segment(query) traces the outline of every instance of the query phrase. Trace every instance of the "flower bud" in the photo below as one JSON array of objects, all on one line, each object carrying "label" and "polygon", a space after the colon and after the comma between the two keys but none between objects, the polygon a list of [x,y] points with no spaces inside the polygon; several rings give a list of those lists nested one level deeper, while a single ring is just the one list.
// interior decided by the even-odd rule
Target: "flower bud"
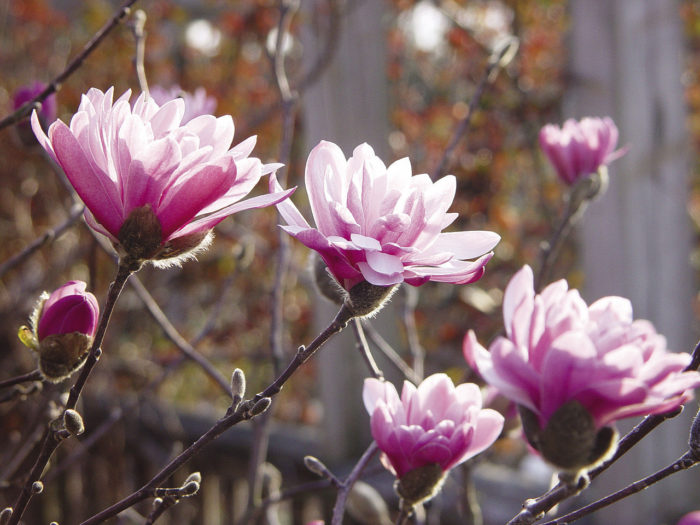
[{"label": "flower bud", "polygon": [[244,373],[240,368],[236,368],[232,374],[231,383],[232,404],[234,411],[238,406],[241,401],[245,395],[246,387],[246,379]]},{"label": "flower bud", "polygon": [[33,494],[38,494],[42,492],[43,492],[44,486],[42,482],[40,481],[34,481],[32,485],[31,490]]},{"label": "flower bud", "polygon": [[200,487],[200,483],[196,481],[189,481],[184,484],[181,489],[180,493],[181,497],[189,497],[194,495],[198,492]]},{"label": "flower bud", "polygon": [[64,413],[63,418],[63,423],[66,430],[72,435],[77,436],[82,434],[85,430],[84,423],[82,418],[80,414],[75,410],[71,409],[67,409]]},{"label": "flower bud", "polygon": [[21,327],[19,333],[20,340],[37,353],[39,358],[38,367],[46,379],[53,382],[58,382],[66,378],[82,366],[86,357],[96,331],[99,317],[99,306],[94,295],[85,291],[87,285],[81,281],[70,281],[50,294],[43,293],[31,317],[31,328]]},{"label": "flower bud", "polygon": [[304,456],[304,463],[306,468],[313,473],[323,478],[328,478],[330,473],[327,467],[317,458],[310,455]]},{"label": "flower bud", "polygon": [[0,511],[0,525],[6,525],[11,517],[13,513],[13,508],[11,507],[7,507]]},{"label": "flower bud", "polygon": [[252,417],[257,416],[261,414],[267,410],[271,404],[271,398],[267,397],[263,397],[254,404],[250,411],[250,416]]}]

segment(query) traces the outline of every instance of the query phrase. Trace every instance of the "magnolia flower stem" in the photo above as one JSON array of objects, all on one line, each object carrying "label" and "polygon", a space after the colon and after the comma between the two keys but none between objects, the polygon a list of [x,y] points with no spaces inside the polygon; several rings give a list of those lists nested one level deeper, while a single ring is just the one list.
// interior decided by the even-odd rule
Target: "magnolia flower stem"
[{"label": "magnolia flower stem", "polygon": [[391,346],[377,331],[367,319],[362,321],[364,331],[369,339],[386,358],[396,367],[398,371],[402,373],[404,377],[415,384],[419,384],[422,380]]},{"label": "magnolia flower stem", "polygon": [[356,345],[363,359],[367,365],[373,377],[380,379],[384,378],[383,372],[379,368],[371,353],[362,325],[361,320],[355,317],[352,322],[352,326],[356,339],[357,343]]},{"label": "magnolia flower stem", "polygon": [[47,231],[28,245],[20,252],[14,255],[0,265],[0,279],[10,270],[19,265],[42,247],[58,238],[77,222],[78,222],[84,210],[84,206],[80,204],[76,204],[71,208],[69,216],[65,221],[56,227]]},{"label": "magnolia flower stem", "polygon": [[352,315],[347,308],[343,306],[329,326],[310,343],[308,347],[301,346],[286,369],[263,392],[259,393],[250,400],[240,403],[238,408],[217,421],[213,426],[192,444],[170,462],[145,485],[125,498],[86,520],[80,525],[94,525],[99,524],[125,510],[133,505],[150,497],[154,489],[167,479],[183,465],[210,443],[231,427],[243,421],[252,419],[257,414],[251,413],[252,407],[256,406],[265,398],[270,398],[279,393],[286,382],[297,369],[305,362],[326,342],[334,335],[338,333],[346,326]]},{"label": "magnolia flower stem", "polygon": [[35,370],[35,371],[22,375],[7,379],[7,380],[0,381],[0,389],[10,387],[19,384],[27,382],[40,381],[44,378],[39,370]]},{"label": "magnolia flower stem", "polygon": [[541,258],[540,267],[534,283],[534,289],[539,292],[546,281],[548,277],[549,273],[558,253],[577,219],[580,217],[579,211],[585,207],[586,201],[575,200],[568,200],[563,216],[561,220],[549,241],[544,241],[541,246]]},{"label": "magnolia flower stem", "polygon": [[342,525],[343,516],[347,499],[354,484],[359,478],[366,466],[378,450],[377,444],[373,441],[366,450],[348,476],[344,481],[341,488],[339,489],[333,511],[331,525]]},{"label": "magnolia flower stem", "polygon": [[[106,302],[102,314],[89,354],[77,380],[71,389],[65,409],[75,409],[78,399],[92,369],[97,362],[101,353],[101,347],[111,315],[117,300],[127,280],[131,274],[139,269],[140,264],[132,261],[120,261],[115,279],[110,286]],[[14,511],[7,525],[17,525],[23,514],[33,494],[32,487],[35,482],[39,480],[53,453],[64,438],[59,432],[47,427],[39,454],[29,474],[21,492],[13,507]]]},{"label": "magnolia flower stem", "polygon": [[542,523],[542,525],[564,525],[577,520],[600,509],[610,505],[620,500],[637,493],[664,479],[669,476],[692,467],[700,461],[700,457],[698,457],[689,451],[673,463],[653,474],[643,479],[629,485],[623,489],[597,501],[578,510],[556,519]]},{"label": "magnolia flower stem", "polygon": [[46,98],[60,89],[60,85],[73,73],[81,66],[84,61],[98,46],[104,39],[117,25],[123,21],[130,11],[130,7],[138,1],[136,0],[126,0],[112,17],[86,44],[81,51],[66,67],[43,91],[9,115],[0,120],[0,130],[18,122],[30,114],[37,104],[42,103]]}]

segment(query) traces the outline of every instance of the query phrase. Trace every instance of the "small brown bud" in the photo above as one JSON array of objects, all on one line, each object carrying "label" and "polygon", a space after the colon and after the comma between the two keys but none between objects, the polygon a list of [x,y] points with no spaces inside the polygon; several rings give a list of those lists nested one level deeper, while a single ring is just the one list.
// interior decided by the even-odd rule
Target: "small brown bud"
[{"label": "small brown bud", "polygon": [[64,413],[63,418],[63,423],[66,430],[71,434],[75,436],[81,435],[85,430],[84,423],[82,418],[80,414],[75,410],[71,409],[67,409]]},{"label": "small brown bud", "polygon": [[253,406],[250,410],[251,417],[256,416],[261,414],[267,410],[271,404],[271,398],[267,397],[263,397],[253,405]]},{"label": "small brown bud", "polygon": [[31,490],[33,494],[39,494],[43,491],[44,487],[43,483],[40,481],[34,481],[32,485]]},{"label": "small brown bud", "polygon": [[312,472],[323,478],[329,477],[329,471],[327,467],[317,458],[310,455],[304,456],[304,463],[307,469]]},{"label": "small brown bud", "polygon": [[181,497],[189,497],[195,495],[199,490],[201,484],[196,481],[189,481],[182,486],[180,492]]}]

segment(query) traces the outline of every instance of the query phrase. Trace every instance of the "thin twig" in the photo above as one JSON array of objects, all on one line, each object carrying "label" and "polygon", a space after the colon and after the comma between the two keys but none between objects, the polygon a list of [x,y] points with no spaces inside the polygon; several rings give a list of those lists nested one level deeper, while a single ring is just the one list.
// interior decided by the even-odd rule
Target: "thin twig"
[{"label": "thin twig", "polygon": [[352,322],[352,326],[357,343],[356,345],[372,376],[377,379],[383,379],[384,377],[383,373],[377,365],[373,357],[366,339],[362,325],[361,320],[355,317]]},{"label": "thin twig", "polygon": [[372,442],[363,454],[349,475],[344,481],[342,486],[339,490],[334,507],[331,525],[341,525],[347,499],[355,483],[359,478],[367,464],[377,452],[379,450],[375,442]]},{"label": "thin twig", "polygon": [[141,9],[137,9],[134,13],[130,26],[135,39],[135,49],[134,64],[139,84],[141,91],[148,96],[149,92],[148,84],[144,65],[145,55],[145,40],[146,34],[145,29],[145,25],[147,18],[145,11]]},{"label": "thin twig", "polygon": [[6,380],[0,381],[0,389],[1,389],[27,382],[40,381],[44,378],[39,370],[35,370],[23,375],[10,378]]},{"label": "thin twig", "polygon": [[81,66],[83,62],[98,46],[107,35],[111,31],[127,16],[130,11],[130,7],[139,0],[126,0],[119,9],[113,16],[92,38],[83,48],[79,54],[67,65],[63,72],[54,78],[44,90],[32,99],[24,104],[11,114],[0,120],[0,130],[18,122],[30,114],[31,111],[35,108],[37,103],[41,103],[49,96],[59,90],[62,83]]},{"label": "thin twig", "polygon": [[370,340],[380,351],[396,368],[407,379],[417,385],[421,382],[421,378],[417,376],[415,372],[401,357],[371,324],[368,320],[363,320],[362,323],[365,331]]},{"label": "thin twig", "polygon": [[0,278],[2,278],[5,274],[28,258],[43,246],[58,238],[77,222],[80,218],[85,207],[81,204],[76,204],[71,208],[69,216],[64,222],[54,228],[47,231],[33,241],[20,252],[11,257],[0,265]]}]

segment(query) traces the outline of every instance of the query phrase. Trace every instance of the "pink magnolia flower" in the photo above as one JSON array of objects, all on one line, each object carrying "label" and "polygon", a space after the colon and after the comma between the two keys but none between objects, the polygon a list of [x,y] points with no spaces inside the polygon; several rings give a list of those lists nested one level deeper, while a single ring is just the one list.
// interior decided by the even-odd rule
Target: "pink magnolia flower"
[{"label": "pink magnolia flower", "polygon": [[87,284],[82,281],[69,281],[50,294],[43,303],[38,321],[37,332],[39,342],[49,335],[56,335],[77,332],[93,337],[96,331],[99,315],[99,305],[94,295],[86,291]]},{"label": "pink magnolia flower", "polygon": [[130,90],[113,103],[113,87],[105,93],[93,88],[82,98],[80,106],[68,126],[59,120],[52,124],[47,135],[41,130],[36,113],[32,114],[32,125],[39,142],[61,167],[86,206],[86,220],[91,227],[109,237],[122,252],[137,260],[174,260],[189,253],[208,239],[210,230],[227,216],[242,210],[275,204],[289,195],[289,191],[259,196],[238,203],[255,185],[262,175],[272,172],[280,165],[262,165],[259,159],[249,156],[255,144],[255,137],[249,138],[229,150],[234,134],[234,126],[231,116],[217,117],[202,115],[182,125],[185,103],[180,97],[160,105],[141,94],[132,107],[129,103]]},{"label": "pink magnolia flower", "polygon": [[566,281],[561,280],[546,287],[540,295],[535,295],[532,270],[526,265],[512,278],[505,291],[503,309],[506,336],[496,338],[488,351],[478,343],[472,330],[468,332],[464,341],[464,354],[488,383],[494,386],[504,395],[532,413],[540,430],[559,423],[563,411],[570,415],[582,407],[591,421],[592,431],[609,426],[615,421],[627,417],[668,412],[688,400],[692,394],[690,390],[700,385],[700,374],[694,371],[684,372],[691,355],[667,352],[665,338],[657,333],[647,320],[633,320],[631,302],[621,297],[605,297],[588,306],[576,290],[569,290]]},{"label": "pink magnolia flower", "polygon": [[[386,167],[368,144],[359,145],[347,161],[339,146],[323,141],[311,151],[306,166],[305,181],[316,228],[311,227],[291,201],[280,203],[277,208],[287,224],[284,229],[308,247],[318,252],[338,282],[347,290],[364,281],[379,286],[389,286],[404,282],[416,286],[429,280],[462,284],[475,281],[483,275],[485,265],[493,255],[491,251],[501,238],[495,232],[481,231],[441,233],[457,217],[457,213],[446,213],[455,195],[456,185],[455,176],[447,176],[433,183],[427,174],[413,176],[409,159],[403,158]],[[270,190],[281,191],[275,177],[270,177]],[[465,260],[479,257],[475,262]]]},{"label": "pink magnolia flower", "polygon": [[446,374],[435,374],[425,379],[417,388],[405,380],[400,399],[394,386],[390,383],[371,378],[364,381],[363,400],[366,408],[371,417],[371,432],[382,453],[382,464],[399,478],[418,468],[437,464],[443,473],[488,448],[499,437],[504,421],[504,417],[492,409],[482,409],[482,395],[477,385],[470,383],[455,386]]},{"label": "pink magnolia flower", "polygon": [[683,516],[677,524],[678,525],[700,525],[700,511],[695,511],[687,514]]},{"label": "pink magnolia flower", "polygon": [[556,170],[558,175],[565,183],[572,185],[579,179],[595,172],[603,165],[607,165],[624,154],[625,150],[614,151],[618,140],[618,130],[613,121],[609,117],[599,118],[586,117],[578,121],[571,119],[567,120],[561,128],[557,125],[547,124],[541,130],[539,136],[540,146]]},{"label": "pink magnolia flower", "polygon": [[217,101],[215,97],[207,96],[206,90],[202,87],[196,88],[194,92],[184,91],[180,86],[176,85],[166,88],[156,85],[150,88],[150,95],[158,105],[162,105],[178,97],[183,99],[185,104],[185,109],[181,124],[185,124],[194,118],[203,115],[209,115],[213,114],[217,105]]}]

